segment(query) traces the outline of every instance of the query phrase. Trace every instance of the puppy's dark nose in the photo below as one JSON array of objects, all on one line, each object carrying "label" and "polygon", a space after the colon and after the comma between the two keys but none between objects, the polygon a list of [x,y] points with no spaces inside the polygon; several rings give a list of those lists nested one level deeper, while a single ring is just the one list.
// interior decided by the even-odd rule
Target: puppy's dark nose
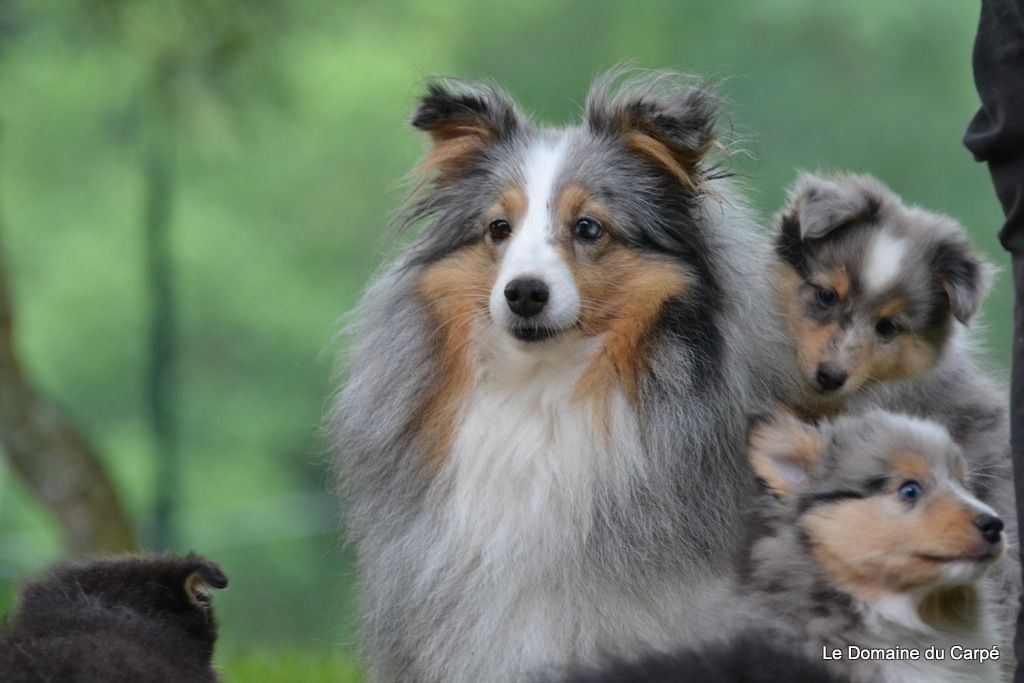
[{"label": "puppy's dark nose", "polygon": [[1000,534],[1004,527],[1003,521],[999,518],[995,516],[987,514],[982,514],[973,519],[974,526],[978,528],[985,540],[991,543],[998,543],[1000,539]]},{"label": "puppy's dark nose", "polygon": [[847,372],[843,369],[831,363],[820,363],[816,372],[816,380],[821,390],[826,392],[830,392],[839,389],[845,382],[848,376]]},{"label": "puppy's dark nose", "polygon": [[543,310],[549,298],[549,287],[543,282],[536,279],[517,279],[509,282],[504,291],[509,308],[516,314],[525,318],[533,317]]}]

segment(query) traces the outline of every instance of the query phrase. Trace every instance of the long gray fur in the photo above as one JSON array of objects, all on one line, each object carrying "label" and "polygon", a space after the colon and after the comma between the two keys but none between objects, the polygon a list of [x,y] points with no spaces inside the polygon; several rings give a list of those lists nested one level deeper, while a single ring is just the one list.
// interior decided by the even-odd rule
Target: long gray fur
[{"label": "long gray fur", "polygon": [[[372,681],[467,682],[520,680],[528,672],[646,646],[671,647],[701,635],[717,615],[717,597],[741,534],[741,512],[753,482],[744,455],[745,414],[762,410],[779,380],[781,345],[767,300],[767,251],[736,187],[703,162],[695,171],[702,179],[702,192],[687,192],[650,161],[625,148],[612,129],[612,115],[632,106],[641,120],[669,122],[670,145],[703,145],[713,130],[715,101],[706,91],[675,75],[642,76],[615,88],[616,72],[598,81],[589,95],[585,126],[558,130],[536,128],[495,88],[477,83],[435,84],[414,117],[414,125],[428,130],[435,117],[473,110],[496,127],[493,141],[456,182],[426,184],[395,220],[416,236],[374,279],[347,327],[347,377],[329,415],[349,536],[359,555],[363,644]],[[695,273],[698,285],[693,297],[668,304],[651,334],[654,353],[641,383],[637,415],[643,457],[584,480],[587,489],[562,493],[591,502],[573,517],[552,519],[549,532],[558,545],[537,538],[496,565],[473,548],[449,542],[452,478],[427,466],[415,445],[415,417],[436,377],[437,333],[415,289],[423,268],[476,240],[473,226],[505,176],[519,172],[520,150],[539,136],[564,136],[571,149],[565,180],[581,180],[613,208],[629,246],[679,260]],[[501,452],[480,452],[479,458],[501,459]],[[558,444],[569,456],[574,444]]]}]

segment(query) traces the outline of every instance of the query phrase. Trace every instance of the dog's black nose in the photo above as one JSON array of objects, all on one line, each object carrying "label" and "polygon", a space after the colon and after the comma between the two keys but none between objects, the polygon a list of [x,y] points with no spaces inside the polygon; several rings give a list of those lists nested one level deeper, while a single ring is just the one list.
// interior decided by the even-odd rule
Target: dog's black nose
[{"label": "dog's black nose", "polygon": [[816,380],[821,390],[827,392],[833,391],[839,389],[845,382],[848,376],[847,372],[843,369],[831,363],[820,363],[816,372]]},{"label": "dog's black nose", "polygon": [[1002,520],[994,515],[986,514],[982,514],[973,519],[973,523],[987,541],[994,544],[999,542],[1001,532],[1004,528],[1004,524]]},{"label": "dog's black nose", "polygon": [[536,279],[517,279],[512,281],[506,286],[504,293],[509,307],[515,314],[527,318],[537,315],[543,310],[549,298],[549,287],[543,282]]}]

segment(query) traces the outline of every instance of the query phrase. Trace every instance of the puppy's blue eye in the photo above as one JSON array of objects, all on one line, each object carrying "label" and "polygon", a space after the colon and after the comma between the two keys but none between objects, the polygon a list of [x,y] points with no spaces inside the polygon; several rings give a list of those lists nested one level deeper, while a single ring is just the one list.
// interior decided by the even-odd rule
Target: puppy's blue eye
[{"label": "puppy's blue eye", "polygon": [[839,298],[835,289],[829,288],[817,288],[817,300],[820,305],[824,307],[830,307],[837,303]]},{"label": "puppy's blue eye", "polygon": [[920,484],[915,481],[907,481],[900,486],[897,492],[901,500],[913,502],[920,498],[923,494],[923,490]]},{"label": "puppy's blue eye", "polygon": [[511,224],[506,220],[502,219],[498,219],[491,222],[487,230],[494,241],[502,241],[510,236],[512,231]]},{"label": "puppy's blue eye", "polygon": [[573,227],[572,234],[586,241],[593,241],[599,238],[603,233],[603,227],[596,221],[589,218],[580,218]]}]

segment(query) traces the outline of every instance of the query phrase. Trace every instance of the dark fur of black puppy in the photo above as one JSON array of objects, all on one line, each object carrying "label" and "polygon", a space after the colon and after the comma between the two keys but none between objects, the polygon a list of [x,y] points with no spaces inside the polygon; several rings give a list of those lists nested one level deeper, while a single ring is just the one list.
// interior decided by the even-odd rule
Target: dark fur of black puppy
[{"label": "dark fur of black puppy", "polygon": [[654,654],[635,661],[616,661],[599,668],[577,672],[564,679],[564,683],[835,683],[848,683],[849,679],[827,670],[822,663],[812,661],[798,653],[791,653],[754,634],[745,634],[728,642],[669,654]]},{"label": "dark fur of black puppy", "polygon": [[211,663],[217,629],[208,593],[226,587],[229,581],[218,565],[192,553],[185,557],[146,555],[87,560],[58,565],[24,587],[17,608],[0,629],[0,678],[6,683],[216,683],[219,679]]}]

